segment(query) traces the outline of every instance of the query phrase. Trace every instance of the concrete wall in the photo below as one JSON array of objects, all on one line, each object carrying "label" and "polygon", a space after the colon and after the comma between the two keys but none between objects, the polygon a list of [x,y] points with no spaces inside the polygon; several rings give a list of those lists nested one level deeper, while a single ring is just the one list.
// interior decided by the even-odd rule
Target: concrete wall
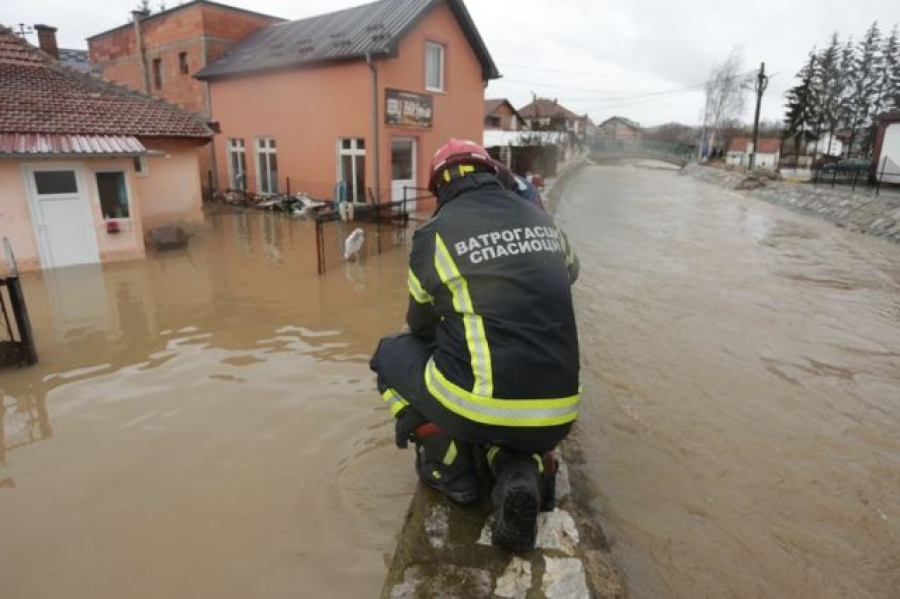
[{"label": "concrete wall", "polygon": [[[248,173],[247,188],[256,191],[258,177],[253,139],[258,136],[271,136],[276,138],[280,188],[284,189],[286,177],[290,177],[292,191],[302,190],[321,197],[331,197],[338,175],[337,148],[338,138],[364,138],[366,145],[366,187],[375,187],[371,110],[371,72],[363,60],[357,60],[210,83],[213,116],[220,124],[223,132],[215,139],[219,187],[228,187],[227,138],[244,138]],[[417,140],[417,186],[426,186],[429,161],[435,150],[451,136],[480,140],[483,124],[483,87],[480,64],[449,9],[442,4],[430,12],[400,43],[398,58],[376,60],[379,72],[378,113],[381,164],[380,187],[383,193],[389,192],[391,179],[390,149],[392,137],[411,137]],[[431,95],[433,99],[433,126],[429,129],[384,126],[385,87]],[[434,93],[425,91],[424,54],[426,40],[445,44],[445,93]]]}]

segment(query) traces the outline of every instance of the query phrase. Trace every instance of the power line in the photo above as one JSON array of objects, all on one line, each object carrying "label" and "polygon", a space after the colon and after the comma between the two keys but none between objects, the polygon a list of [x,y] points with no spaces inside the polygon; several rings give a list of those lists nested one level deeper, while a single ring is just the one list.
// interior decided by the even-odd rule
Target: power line
[{"label": "power line", "polygon": [[531,71],[537,71],[584,76],[600,77],[600,78],[629,80],[642,81],[666,81],[690,83],[699,83],[698,80],[683,79],[667,77],[638,77],[618,75],[610,75],[593,71],[581,71],[564,69],[541,67],[536,67],[529,65],[505,62],[500,62],[498,64],[510,67],[527,69]]}]

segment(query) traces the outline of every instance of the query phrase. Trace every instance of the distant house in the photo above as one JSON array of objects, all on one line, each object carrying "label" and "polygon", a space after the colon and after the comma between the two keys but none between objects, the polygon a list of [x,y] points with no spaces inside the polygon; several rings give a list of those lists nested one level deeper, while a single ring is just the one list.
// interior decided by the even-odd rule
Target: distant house
[{"label": "distant house", "polygon": [[875,171],[875,176],[881,181],[893,183],[900,183],[900,111],[881,114],[877,119],[877,130],[873,155],[873,167]]},{"label": "distant house", "polygon": [[836,157],[842,156],[844,152],[844,142],[837,136],[826,132],[819,135],[818,139],[812,141],[807,144],[807,153],[815,157],[827,156]]},{"label": "distant house", "polygon": [[[194,0],[151,14],[134,10],[131,21],[88,38],[90,61],[105,80],[160,98],[210,119],[211,107],[207,85],[193,77],[195,73],[217,59],[236,43],[242,41],[261,29],[284,20],[280,18],[206,0]],[[210,144],[202,154],[199,168],[204,185],[215,166],[214,145]]]},{"label": "distant house", "polygon": [[173,105],[130,91],[60,65],[57,61],[0,25],[0,149],[0,237],[9,236],[23,270],[144,257],[144,231],[163,224],[200,224],[202,220],[200,184],[197,167],[198,152],[214,135],[202,119]]},{"label": "distant house", "polygon": [[614,116],[602,122],[598,127],[598,136],[603,140],[621,144],[640,143],[642,136],[642,130],[639,124],[627,118],[618,116]]},{"label": "distant house", "polygon": [[549,131],[563,131],[571,133],[582,139],[586,136],[588,119],[587,115],[579,115],[561,105],[554,99],[539,98],[531,103],[519,109],[519,113],[531,129]]},{"label": "distant house", "polygon": [[408,190],[427,186],[429,160],[436,150],[451,137],[479,140],[482,136],[484,119],[484,87],[487,81],[499,77],[498,71],[462,0],[382,0],[366,5],[268,27],[235,46],[195,75],[208,85],[214,118],[223,131],[217,142],[218,186],[234,188],[245,184],[253,192],[267,194],[285,190],[303,191],[319,197],[342,197],[355,202],[367,202],[371,196],[401,199]]},{"label": "distant house", "polygon": [[[767,169],[773,170],[778,168],[780,157],[781,141],[777,138],[759,138],[759,148],[754,160],[754,168]],[[726,158],[726,165],[749,168],[750,156],[753,152],[753,143],[751,139],[743,137],[733,138],[729,146]]]},{"label": "distant house", "polygon": [[506,98],[500,99],[486,99],[484,102],[484,126],[485,130],[493,130],[516,131],[523,129],[526,125],[525,121],[518,112]]}]

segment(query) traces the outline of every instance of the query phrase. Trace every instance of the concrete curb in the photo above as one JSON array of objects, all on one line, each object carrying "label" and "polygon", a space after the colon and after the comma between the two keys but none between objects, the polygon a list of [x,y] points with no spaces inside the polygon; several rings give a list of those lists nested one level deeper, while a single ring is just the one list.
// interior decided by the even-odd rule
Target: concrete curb
[{"label": "concrete curb", "polygon": [[547,201],[548,209],[551,214],[555,214],[568,183],[587,165],[592,164],[587,158],[583,158],[570,163],[563,168],[550,186],[545,188],[543,194]]},{"label": "concrete curb", "polygon": [[621,578],[611,562],[605,537],[589,515],[587,483],[581,469],[583,460],[577,441],[570,438],[565,444],[557,480],[557,509],[540,515],[537,548],[527,554],[515,555],[491,546],[489,529],[490,503],[487,497],[475,506],[461,507],[451,502],[438,493],[420,484],[412,501],[382,593],[383,599],[403,599],[423,597],[461,598],[502,597],[526,599],[541,598],[620,598],[628,596]]}]

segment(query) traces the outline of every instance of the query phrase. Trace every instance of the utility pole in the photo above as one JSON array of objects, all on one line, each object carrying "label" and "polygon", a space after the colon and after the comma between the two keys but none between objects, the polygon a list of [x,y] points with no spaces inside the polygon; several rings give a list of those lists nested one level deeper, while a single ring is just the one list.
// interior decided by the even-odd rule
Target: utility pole
[{"label": "utility pole", "polygon": [[755,166],[755,160],[758,149],[760,110],[762,97],[767,87],[769,79],[765,72],[765,63],[763,62],[760,67],[755,87],[757,97],[754,122],[753,139],[753,151],[750,156],[749,165],[749,170],[752,171]]}]

